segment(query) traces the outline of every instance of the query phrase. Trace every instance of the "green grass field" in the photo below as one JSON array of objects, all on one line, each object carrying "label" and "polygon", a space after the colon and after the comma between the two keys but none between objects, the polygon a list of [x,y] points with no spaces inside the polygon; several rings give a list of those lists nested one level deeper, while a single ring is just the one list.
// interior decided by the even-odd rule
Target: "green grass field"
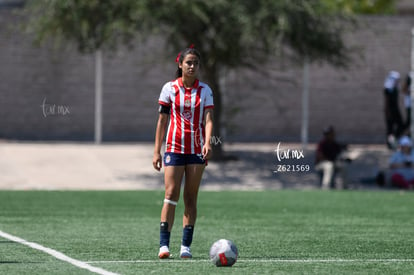
[{"label": "green grass field", "polygon": [[[173,260],[157,260],[159,236],[159,217],[163,195],[161,191],[99,191],[94,192],[38,191],[0,191],[0,227],[1,231],[61,252],[70,257],[107,271],[122,274],[321,274],[414,274],[414,193],[402,192],[346,191],[342,192],[298,191],[242,192],[201,192],[199,198],[199,215],[192,247],[193,260],[183,260],[178,257],[181,235],[182,200],[177,210],[176,221],[172,234],[170,248],[173,254]],[[94,274],[88,271],[23,244],[0,237],[0,274]],[[208,252],[211,244],[220,237],[234,240],[239,250],[239,261],[232,268],[217,268],[208,261]]]}]

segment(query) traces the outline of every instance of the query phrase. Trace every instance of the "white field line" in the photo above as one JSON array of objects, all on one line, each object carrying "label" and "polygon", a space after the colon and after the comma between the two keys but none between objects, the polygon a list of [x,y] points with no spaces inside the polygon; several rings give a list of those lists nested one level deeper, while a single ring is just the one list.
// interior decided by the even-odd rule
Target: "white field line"
[{"label": "white field line", "polygon": [[11,241],[18,243],[46,253],[58,259],[69,263],[80,268],[85,269],[97,274],[104,275],[118,275],[118,274],[93,266],[88,263],[78,260],[72,258],[60,252],[50,248],[48,248],[36,243],[27,241],[18,237],[12,235],[4,232],[0,230],[0,236]]},{"label": "white field line", "polygon": [[[252,263],[256,262],[265,263],[356,263],[360,262],[363,263],[367,262],[378,263],[397,263],[410,262],[414,263],[414,259],[339,259],[341,258],[335,259],[336,258],[328,259],[279,259],[274,258],[270,259],[238,259],[237,262],[241,262]],[[86,263],[95,264],[108,264],[139,263],[178,263],[191,262],[195,263],[200,262],[210,262],[210,260],[206,259],[191,260],[187,259],[169,259],[165,260],[155,259],[153,260],[104,260],[90,261],[86,261]]]}]

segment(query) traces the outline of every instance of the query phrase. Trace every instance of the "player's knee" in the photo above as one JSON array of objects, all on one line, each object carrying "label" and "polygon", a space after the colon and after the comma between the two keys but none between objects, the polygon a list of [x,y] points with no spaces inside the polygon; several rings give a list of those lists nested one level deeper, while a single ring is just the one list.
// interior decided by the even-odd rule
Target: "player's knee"
[{"label": "player's knee", "polygon": [[179,192],[177,195],[176,192],[167,192],[169,191],[165,192],[165,197],[164,197],[165,199],[178,202],[179,198]]},{"label": "player's knee", "polygon": [[180,195],[180,191],[173,188],[168,188],[167,190],[166,188],[165,195],[165,199],[178,202]]}]

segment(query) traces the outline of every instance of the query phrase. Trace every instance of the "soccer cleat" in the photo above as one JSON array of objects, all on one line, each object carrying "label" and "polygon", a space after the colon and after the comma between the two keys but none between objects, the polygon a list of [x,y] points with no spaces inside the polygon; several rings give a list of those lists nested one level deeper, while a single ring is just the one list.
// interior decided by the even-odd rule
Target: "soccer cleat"
[{"label": "soccer cleat", "polygon": [[181,245],[180,257],[183,258],[192,258],[192,256],[191,252],[190,247]]},{"label": "soccer cleat", "polygon": [[166,259],[170,257],[170,254],[168,246],[163,246],[161,247],[160,247],[158,256],[159,256],[160,259]]}]

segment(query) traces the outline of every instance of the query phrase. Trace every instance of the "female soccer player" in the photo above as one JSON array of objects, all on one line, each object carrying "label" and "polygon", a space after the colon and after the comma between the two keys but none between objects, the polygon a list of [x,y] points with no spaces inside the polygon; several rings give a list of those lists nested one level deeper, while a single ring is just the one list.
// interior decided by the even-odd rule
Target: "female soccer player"
[{"label": "female soccer player", "polygon": [[166,145],[164,157],[165,198],[161,213],[159,259],[170,258],[169,244],[170,240],[170,234],[174,221],[176,205],[179,199],[182,180],[185,174],[185,180],[183,196],[185,208],[183,218],[183,231],[180,255],[181,258],[192,258],[190,247],[192,241],[197,212],[197,198],[202,175],[207,161],[211,156],[212,152],[210,142],[213,129],[213,96],[210,87],[197,79],[200,63],[200,53],[195,49],[191,47],[182,51],[177,57],[178,67],[175,80],[168,82],[163,86],[159,99],[159,116],[156,129],[153,162],[154,168],[159,171],[162,167],[162,158],[160,152],[166,129],[169,116],[170,116],[166,138]]}]

